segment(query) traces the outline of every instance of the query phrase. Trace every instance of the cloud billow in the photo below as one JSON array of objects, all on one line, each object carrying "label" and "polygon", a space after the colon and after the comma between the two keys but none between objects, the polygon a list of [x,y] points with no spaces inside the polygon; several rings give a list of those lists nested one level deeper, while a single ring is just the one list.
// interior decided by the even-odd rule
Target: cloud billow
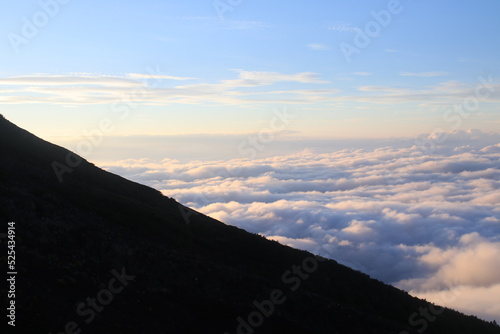
[{"label": "cloud billow", "polygon": [[[500,319],[500,310],[494,307],[500,286],[500,209],[500,167],[499,136],[473,132],[457,131],[450,134],[447,142],[439,146],[434,154],[424,154],[418,146],[407,148],[384,147],[370,150],[349,149],[326,153],[304,150],[298,153],[252,160],[240,159],[183,163],[168,159],[158,162],[146,160],[129,160],[106,165],[107,169],[159,189],[164,193],[217,219],[292,246],[330,257],[384,281],[400,287],[440,304],[444,304],[477,314],[488,319]],[[455,299],[441,297],[443,291],[454,292]],[[476,303],[472,297],[476,291],[481,295],[481,303]],[[419,159],[407,158],[417,155]]]}]

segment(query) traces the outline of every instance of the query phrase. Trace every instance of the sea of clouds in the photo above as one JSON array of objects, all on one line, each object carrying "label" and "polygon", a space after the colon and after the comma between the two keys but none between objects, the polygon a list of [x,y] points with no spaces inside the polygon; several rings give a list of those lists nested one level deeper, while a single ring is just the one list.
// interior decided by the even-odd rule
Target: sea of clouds
[{"label": "sea of clouds", "polygon": [[131,159],[107,163],[101,166],[110,171],[160,190],[166,195],[217,219],[292,246],[328,257],[431,301],[491,320],[500,320],[500,184],[500,135],[471,130],[421,136],[414,141],[414,145],[402,148],[397,145],[366,149],[343,149],[326,153],[311,149],[263,158],[181,162],[176,160]]}]

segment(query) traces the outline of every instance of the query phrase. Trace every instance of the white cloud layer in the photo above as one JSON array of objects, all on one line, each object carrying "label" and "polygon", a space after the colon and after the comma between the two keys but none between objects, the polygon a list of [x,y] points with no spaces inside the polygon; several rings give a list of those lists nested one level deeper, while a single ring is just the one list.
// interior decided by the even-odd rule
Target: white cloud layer
[{"label": "white cloud layer", "polygon": [[[499,298],[500,292],[500,136],[473,131],[454,131],[446,136],[431,154],[417,145],[405,148],[390,146],[373,149],[348,149],[327,153],[305,150],[299,153],[269,157],[254,160],[238,159],[214,161],[196,161],[184,163],[174,160],[127,160],[105,164],[106,169],[160,190],[165,194],[220,220],[295,247],[305,249],[331,258],[432,301],[492,320],[500,320]],[[427,142],[437,140],[432,136],[426,136]]]}]

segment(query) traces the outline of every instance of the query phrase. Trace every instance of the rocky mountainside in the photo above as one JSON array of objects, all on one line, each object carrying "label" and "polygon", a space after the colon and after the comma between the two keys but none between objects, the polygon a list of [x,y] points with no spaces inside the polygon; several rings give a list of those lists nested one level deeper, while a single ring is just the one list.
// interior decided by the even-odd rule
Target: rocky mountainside
[{"label": "rocky mountainside", "polygon": [[294,249],[218,221],[190,209],[152,189],[104,171],[73,153],[40,139],[0,117],[0,214],[2,250],[0,257],[3,271],[7,272],[8,222],[15,222],[15,298],[11,297],[12,285],[3,283],[1,287],[4,311],[15,300],[15,327],[8,325],[4,315],[4,322],[8,333],[148,333],[275,333],[303,334],[340,333],[500,333],[500,328],[476,318],[438,307],[335,262],[303,251]]}]

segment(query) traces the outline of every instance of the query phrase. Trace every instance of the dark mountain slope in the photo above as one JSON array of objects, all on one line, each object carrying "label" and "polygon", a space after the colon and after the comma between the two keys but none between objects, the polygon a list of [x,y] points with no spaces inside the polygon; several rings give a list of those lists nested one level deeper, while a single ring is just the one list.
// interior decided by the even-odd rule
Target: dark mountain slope
[{"label": "dark mountain slope", "polygon": [[[186,208],[155,190],[104,171],[82,159],[62,148],[41,140],[0,117],[0,219],[3,234],[7,229],[7,222],[14,221],[16,225],[16,326],[15,333],[253,333],[417,333],[425,328],[427,333],[500,333],[499,328],[475,318],[450,310],[434,309],[432,305],[330,260],[315,258],[312,254],[285,246],[220,222]],[[7,253],[6,240],[2,238],[1,264],[6,269]],[[71,172],[63,173],[61,183],[53,167],[55,162],[61,168],[71,168]],[[1,286],[3,306],[8,303],[5,283]],[[251,323],[238,331],[238,316]],[[258,309],[255,302],[265,308]]]}]

